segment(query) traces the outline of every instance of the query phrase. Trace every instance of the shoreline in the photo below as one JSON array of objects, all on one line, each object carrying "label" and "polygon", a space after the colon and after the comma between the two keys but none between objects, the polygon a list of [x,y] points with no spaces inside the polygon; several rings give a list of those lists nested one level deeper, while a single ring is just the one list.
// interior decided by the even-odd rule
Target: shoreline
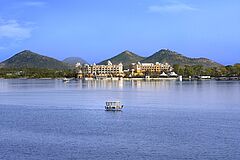
[{"label": "shoreline", "polygon": [[[137,81],[156,81],[167,80],[180,81],[179,78],[180,77],[170,77],[152,78],[121,78],[117,77],[107,78],[89,78],[85,77],[87,78],[80,78],[82,79],[76,78],[67,78],[71,81],[80,81],[78,80],[87,81],[93,80],[102,81],[108,80],[113,81],[122,81],[120,80],[128,81],[132,81],[130,80]],[[240,77],[212,77],[207,79],[193,78],[182,78],[182,81],[198,81],[207,80],[224,81],[239,81],[240,79]],[[22,77],[24,78],[0,78],[0,80],[12,80],[16,79],[21,80],[62,80],[66,77],[58,78],[26,78]]]}]

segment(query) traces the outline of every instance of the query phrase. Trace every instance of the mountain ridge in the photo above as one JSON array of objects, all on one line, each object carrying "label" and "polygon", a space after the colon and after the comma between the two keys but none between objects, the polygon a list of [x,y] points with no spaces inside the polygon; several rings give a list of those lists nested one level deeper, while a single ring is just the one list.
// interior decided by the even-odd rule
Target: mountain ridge
[{"label": "mountain ridge", "polygon": [[221,64],[211,60],[207,58],[199,57],[201,58],[192,58],[185,56],[184,55],[174,51],[172,51],[168,49],[162,49],[157,52],[143,60],[140,62],[153,62],[151,63],[157,62],[164,63],[168,63],[171,65],[178,64],[184,66],[182,65],[187,65],[191,66],[196,65],[201,65],[205,67],[218,67],[222,66]]},{"label": "mountain ridge", "polygon": [[[113,64],[117,64],[122,63],[126,69],[130,67],[131,63],[135,63],[139,62],[146,63],[153,63],[157,62],[164,63],[168,63],[171,65],[178,64],[181,66],[187,65],[191,66],[196,65],[200,65],[206,67],[219,67],[224,66],[220,64],[207,58],[199,57],[201,58],[191,58],[179,53],[178,52],[167,49],[162,49],[147,57],[140,56],[130,51],[126,50],[110,58],[100,62],[100,63],[97,64],[107,64],[108,60],[110,60]],[[83,60],[79,63],[84,64],[86,61],[78,57],[69,57],[66,59],[62,61],[60,61],[56,59],[36,53],[29,50],[25,50],[16,54],[4,61],[0,63],[0,68],[37,68],[60,69],[70,69],[74,67],[73,63]],[[68,60],[67,59],[71,61],[67,63],[64,63]]]},{"label": "mountain ridge", "polygon": [[29,50],[24,50],[16,54],[4,61],[0,63],[0,68],[39,68],[56,69],[69,69],[70,67],[69,65],[51,57],[41,55],[41,54],[36,53]]},{"label": "mountain ridge", "polygon": [[130,51],[126,50],[122,52],[117,55],[110,58],[102,61],[99,63],[97,64],[108,64],[106,63],[110,60],[113,64],[117,64],[121,63],[126,67],[128,67],[131,63],[135,63],[144,59],[145,57],[140,56]]},{"label": "mountain ridge", "polygon": [[76,65],[77,63],[84,64],[90,64],[88,62],[80,57],[69,57],[65,58],[62,62],[72,65]]}]

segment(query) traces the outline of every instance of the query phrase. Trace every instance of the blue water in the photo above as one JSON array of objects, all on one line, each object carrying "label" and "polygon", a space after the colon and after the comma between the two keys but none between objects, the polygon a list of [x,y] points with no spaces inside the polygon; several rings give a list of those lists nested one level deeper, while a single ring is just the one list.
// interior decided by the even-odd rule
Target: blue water
[{"label": "blue water", "polygon": [[[69,83],[64,83],[60,80],[0,80],[0,160],[62,160],[95,159],[105,160],[110,159],[151,159],[172,160],[177,159],[206,160],[240,160],[240,81],[197,81],[193,82],[163,81],[73,81]],[[122,112],[104,112],[104,103],[108,100],[119,100],[126,106]]]}]

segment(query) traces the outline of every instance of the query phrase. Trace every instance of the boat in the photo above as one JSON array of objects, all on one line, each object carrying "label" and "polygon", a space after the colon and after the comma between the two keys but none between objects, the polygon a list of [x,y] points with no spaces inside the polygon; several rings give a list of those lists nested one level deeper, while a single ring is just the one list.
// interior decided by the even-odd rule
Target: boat
[{"label": "boat", "polygon": [[70,80],[71,79],[65,78],[61,79],[64,81],[62,82],[68,83]]},{"label": "boat", "polygon": [[122,106],[120,101],[107,101],[106,103],[105,110],[108,111],[121,111],[123,107],[123,104]]}]

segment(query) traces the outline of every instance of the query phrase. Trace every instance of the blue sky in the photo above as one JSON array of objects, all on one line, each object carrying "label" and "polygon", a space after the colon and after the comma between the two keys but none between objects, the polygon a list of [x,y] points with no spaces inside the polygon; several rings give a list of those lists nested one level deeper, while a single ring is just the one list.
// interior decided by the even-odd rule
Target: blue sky
[{"label": "blue sky", "polygon": [[191,57],[207,57],[223,64],[232,64],[240,62],[240,0],[142,0],[70,0],[66,1],[52,0],[0,0],[0,61],[10,57],[19,51],[27,49],[62,60],[66,57],[71,56],[78,56],[83,58],[92,63],[111,57],[125,50],[129,50],[134,52],[143,56],[148,56],[163,48],[168,48],[184,54]]}]

